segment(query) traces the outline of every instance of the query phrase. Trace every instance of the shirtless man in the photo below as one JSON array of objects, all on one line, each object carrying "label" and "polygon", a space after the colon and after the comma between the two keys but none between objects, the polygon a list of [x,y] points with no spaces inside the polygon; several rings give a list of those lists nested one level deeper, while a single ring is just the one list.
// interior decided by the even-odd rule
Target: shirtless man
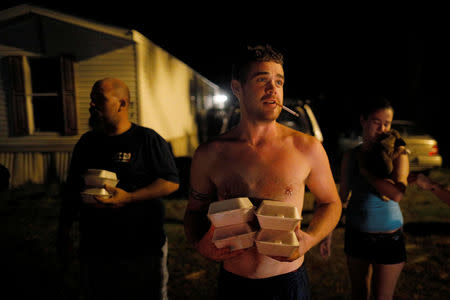
[{"label": "shirtless man", "polygon": [[[194,155],[191,168],[191,191],[185,217],[185,231],[188,239],[202,255],[210,259],[223,262],[219,282],[219,298],[228,299],[238,299],[246,293],[254,299],[259,295],[266,299],[308,299],[309,291],[306,273],[303,264],[305,253],[318,243],[333,230],[339,219],[341,211],[341,204],[326,154],[320,142],[313,137],[291,129],[276,122],[283,103],[283,88],[284,82],[283,57],[269,46],[264,47],[258,46],[247,50],[234,64],[231,85],[233,93],[240,100],[241,116],[240,123],[228,132],[214,140],[201,145]],[[303,207],[305,184],[316,197],[317,205],[312,221],[305,232],[296,227],[295,231],[300,244],[295,254],[288,258],[266,256],[258,253],[256,247],[233,251],[225,248],[217,249],[211,240],[214,230],[206,216],[210,202],[239,197],[249,197],[256,207],[264,199],[294,203],[300,213]]]}]

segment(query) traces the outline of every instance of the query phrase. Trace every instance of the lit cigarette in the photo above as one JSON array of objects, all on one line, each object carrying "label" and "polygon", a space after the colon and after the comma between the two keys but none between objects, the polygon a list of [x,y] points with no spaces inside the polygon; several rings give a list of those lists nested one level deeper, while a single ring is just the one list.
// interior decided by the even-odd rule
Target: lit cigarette
[{"label": "lit cigarette", "polygon": [[277,102],[276,103],[277,105],[281,107],[282,107],[282,109],[297,117],[301,116],[296,112],[283,105],[282,105]]}]

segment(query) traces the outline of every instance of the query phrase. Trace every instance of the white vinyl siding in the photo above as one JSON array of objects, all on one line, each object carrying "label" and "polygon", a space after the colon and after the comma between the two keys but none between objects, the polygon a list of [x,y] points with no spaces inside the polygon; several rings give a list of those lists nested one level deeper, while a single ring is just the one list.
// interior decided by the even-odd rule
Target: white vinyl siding
[{"label": "white vinyl siding", "polygon": [[136,78],[135,55],[134,46],[128,46],[117,50],[79,62],[75,63],[74,67],[76,92],[78,107],[78,122],[79,134],[82,134],[89,130],[88,122],[89,116],[90,94],[93,85],[97,80],[109,77],[119,78],[125,82],[129,87],[131,99],[130,118],[132,122],[137,122],[136,103]]}]

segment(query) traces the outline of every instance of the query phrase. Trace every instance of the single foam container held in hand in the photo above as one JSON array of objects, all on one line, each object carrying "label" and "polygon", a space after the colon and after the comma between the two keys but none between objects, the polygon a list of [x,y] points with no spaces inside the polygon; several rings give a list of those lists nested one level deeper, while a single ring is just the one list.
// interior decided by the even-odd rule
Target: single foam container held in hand
[{"label": "single foam container held in hand", "polygon": [[96,187],[100,188],[104,186],[106,184],[114,187],[118,184],[119,180],[117,178],[116,173],[110,171],[97,169],[88,169],[84,177],[85,184],[89,187]]},{"label": "single foam container held in hand", "polygon": [[236,198],[218,201],[214,202],[210,204],[207,216],[215,227],[219,227],[231,225],[241,223],[245,223],[253,220],[254,216],[254,207],[248,198],[243,197],[241,198]]},{"label": "single foam container held in hand", "polygon": [[256,215],[261,228],[265,229],[269,229],[290,231],[294,230],[297,225],[299,225],[302,219],[295,204],[285,202],[269,200],[263,200],[260,206],[256,211]]},{"label": "single foam container held in hand", "polygon": [[85,183],[87,186],[98,187],[102,187],[106,184],[114,187],[118,184],[119,180],[112,179],[101,177],[99,177],[95,175],[85,175],[84,180],[85,178]]},{"label": "single foam container held in hand", "polygon": [[110,179],[117,180],[117,178],[116,173],[110,171],[98,169],[88,169],[86,173],[86,175],[94,175],[98,177],[106,178]]},{"label": "single foam container held in hand", "polygon": [[217,248],[221,248],[228,247],[232,250],[244,249],[253,246],[256,234],[256,230],[253,230],[249,224],[245,223],[237,224],[215,228],[212,240]]},{"label": "single foam container held in hand", "polygon": [[292,255],[294,251],[298,248],[299,244],[296,234],[292,231],[277,230],[267,229],[261,229],[258,233],[255,241],[258,252],[265,255],[270,256],[277,256],[288,257]]},{"label": "single foam container held in hand", "polygon": [[102,188],[90,188],[85,190],[81,193],[81,194],[83,201],[83,202],[92,204],[94,203],[98,203],[99,201],[95,198],[96,196],[102,198],[106,199],[111,197],[111,195],[106,189]]}]

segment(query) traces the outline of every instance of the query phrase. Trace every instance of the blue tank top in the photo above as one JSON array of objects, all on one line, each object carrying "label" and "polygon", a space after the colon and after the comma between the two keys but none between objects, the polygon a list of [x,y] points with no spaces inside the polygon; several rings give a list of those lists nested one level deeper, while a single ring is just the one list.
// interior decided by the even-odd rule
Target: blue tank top
[{"label": "blue tank top", "polygon": [[385,201],[381,199],[380,195],[375,188],[370,185],[360,173],[358,163],[356,159],[356,154],[358,147],[350,151],[350,157],[347,176],[349,187],[352,193],[347,209],[346,216],[347,225],[356,230],[363,232],[382,232],[391,231],[400,228],[403,224],[403,216],[399,204],[393,200]]}]

